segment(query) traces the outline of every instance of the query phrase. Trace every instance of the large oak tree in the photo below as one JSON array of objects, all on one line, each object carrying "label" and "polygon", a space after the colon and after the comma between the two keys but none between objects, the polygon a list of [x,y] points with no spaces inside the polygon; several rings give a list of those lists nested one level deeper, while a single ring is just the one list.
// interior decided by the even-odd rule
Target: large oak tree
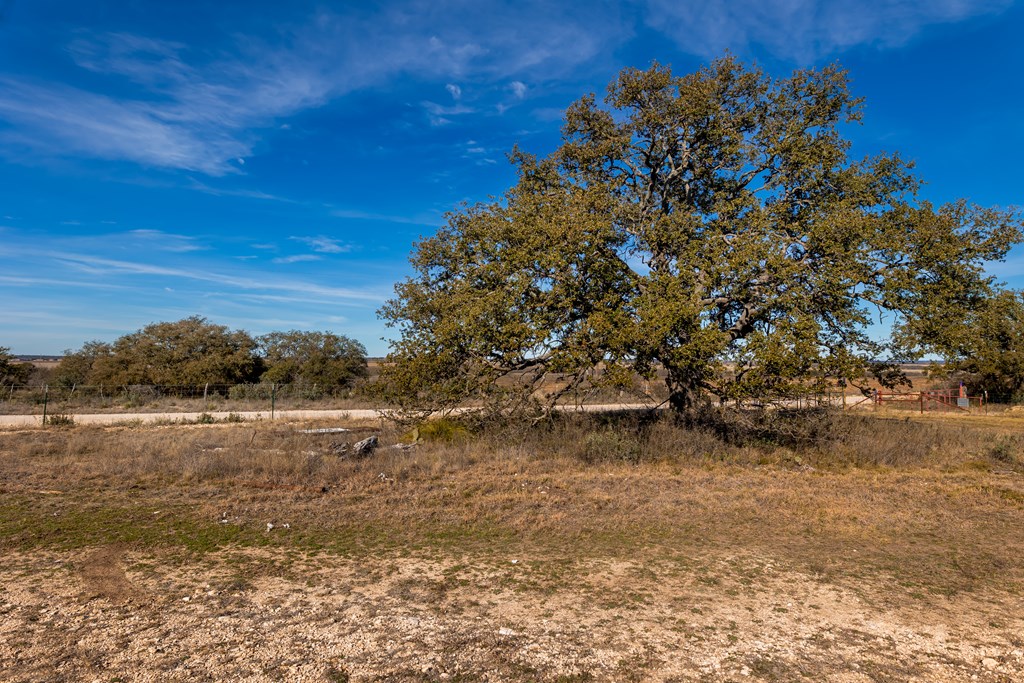
[{"label": "large oak tree", "polygon": [[663,367],[672,406],[689,413],[709,394],[725,397],[786,395],[805,385],[807,377],[858,377],[891,352],[868,332],[880,313],[924,345],[943,319],[956,319],[990,293],[992,284],[982,268],[984,260],[999,259],[1021,236],[1019,215],[957,201],[938,207],[920,199],[912,165],[893,154],[853,160],[841,128],[860,119],[860,102],[849,93],[846,73],[837,67],[799,71],[778,80],[726,57],[695,73],[676,77],[667,66],[623,70],[610,86],[602,106],[592,94],[567,109],[560,148],[543,160],[514,150],[519,180],[502,198],[453,212],[440,232],[418,243],[411,258],[415,275],[396,286],[396,296],[380,312],[400,332],[383,377],[391,400],[438,409],[476,398],[555,401],[558,392],[540,393],[550,372],[570,379],[558,385],[563,391],[591,377],[596,366],[607,380]]}]

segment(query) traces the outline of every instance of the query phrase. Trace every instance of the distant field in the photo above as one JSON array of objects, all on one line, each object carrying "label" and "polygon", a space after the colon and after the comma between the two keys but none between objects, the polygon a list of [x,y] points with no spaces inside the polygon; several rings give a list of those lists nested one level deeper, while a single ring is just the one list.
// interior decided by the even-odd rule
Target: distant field
[{"label": "distant field", "polygon": [[[1024,678],[1024,419],[1012,413],[983,419],[878,415],[817,416],[805,426],[726,443],[708,432],[618,417],[559,420],[546,429],[499,429],[475,434],[443,422],[421,435],[430,440],[408,450],[386,448],[410,436],[375,422],[353,423],[351,433],[303,434],[296,424],[253,423],[154,427],[80,427],[0,431],[0,666],[5,680],[616,681],[1016,681]],[[341,445],[378,433],[383,447],[367,459],[339,456]]]}]

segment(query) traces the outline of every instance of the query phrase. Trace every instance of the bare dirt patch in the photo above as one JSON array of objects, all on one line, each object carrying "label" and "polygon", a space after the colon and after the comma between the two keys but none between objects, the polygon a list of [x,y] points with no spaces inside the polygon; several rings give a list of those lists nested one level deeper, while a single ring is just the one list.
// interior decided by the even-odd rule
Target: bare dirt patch
[{"label": "bare dirt patch", "polygon": [[1019,598],[980,594],[892,603],[886,586],[826,582],[779,565],[778,558],[748,555],[695,558],[697,571],[682,557],[657,562],[592,560],[570,563],[571,579],[552,580],[548,558],[481,562],[419,557],[288,557],[284,551],[222,552],[193,561],[131,553],[127,577],[148,599],[128,602],[116,594],[90,597],[80,591],[74,571],[59,556],[19,555],[2,574],[4,589],[0,597],[0,664],[7,680],[177,680],[312,681],[358,680],[623,681],[1014,681],[1024,674],[1024,605]]},{"label": "bare dirt patch", "polygon": [[292,426],[248,424],[24,430],[0,433],[0,661],[4,680],[475,681],[1012,681],[1024,679],[1024,490],[1019,442],[1004,426],[879,420],[845,422],[823,450],[760,442],[732,445],[669,425],[644,432],[609,424],[433,443],[407,450],[386,448],[404,435],[381,433],[382,450],[365,460],[340,457],[337,441],[361,439],[367,432],[306,434]]}]

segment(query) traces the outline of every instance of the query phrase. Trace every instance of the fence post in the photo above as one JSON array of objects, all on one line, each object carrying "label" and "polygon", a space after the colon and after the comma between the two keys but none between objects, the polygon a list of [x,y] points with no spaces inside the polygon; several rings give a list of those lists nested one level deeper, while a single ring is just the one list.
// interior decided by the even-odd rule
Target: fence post
[{"label": "fence post", "polygon": [[48,385],[44,385],[44,396],[43,411],[42,424],[45,426],[47,422],[47,414],[48,392]]},{"label": "fence post", "polygon": [[207,400],[207,399],[209,383],[207,382],[204,387],[204,404]]},{"label": "fence post", "polygon": [[271,408],[271,419],[273,422],[275,413],[276,393],[276,383],[272,383],[272,390],[271,401],[272,399]]}]

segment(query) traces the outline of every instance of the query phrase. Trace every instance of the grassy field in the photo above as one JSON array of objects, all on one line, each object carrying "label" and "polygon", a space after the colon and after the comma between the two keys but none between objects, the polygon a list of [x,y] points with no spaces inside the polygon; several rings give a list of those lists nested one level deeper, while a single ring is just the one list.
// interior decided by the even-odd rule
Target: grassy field
[{"label": "grassy field", "polygon": [[[494,427],[475,431],[448,422],[422,429],[424,442],[410,449],[388,448],[411,437],[395,428],[376,424],[352,425],[352,433],[306,434],[293,425],[257,423],[0,431],[0,664],[5,680],[410,680],[1015,681],[1024,674],[1024,419],[1013,414],[955,417],[822,414],[747,420],[716,431],[630,417],[568,417],[533,428]],[[377,432],[383,447],[367,459],[346,459],[339,446]]]}]

